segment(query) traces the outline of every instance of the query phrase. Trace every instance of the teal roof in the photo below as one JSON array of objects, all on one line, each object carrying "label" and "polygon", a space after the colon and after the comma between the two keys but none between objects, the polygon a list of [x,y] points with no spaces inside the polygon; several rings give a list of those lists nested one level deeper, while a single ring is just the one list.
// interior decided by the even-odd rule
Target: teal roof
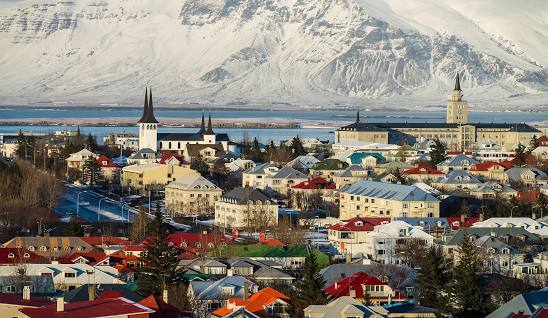
[{"label": "teal roof", "polygon": [[373,157],[377,159],[379,161],[385,161],[385,158],[380,153],[368,152],[356,152],[351,155],[347,158],[349,159],[351,164],[356,165],[362,164],[362,160],[368,157]]}]

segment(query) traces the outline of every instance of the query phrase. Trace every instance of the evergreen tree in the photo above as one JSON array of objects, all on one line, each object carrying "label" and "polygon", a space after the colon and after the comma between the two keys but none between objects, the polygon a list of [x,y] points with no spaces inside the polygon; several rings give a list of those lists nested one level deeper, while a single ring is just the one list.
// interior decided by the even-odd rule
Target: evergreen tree
[{"label": "evergreen tree", "polygon": [[530,151],[534,150],[535,149],[540,146],[540,142],[537,136],[535,135],[534,135],[530,142]]},{"label": "evergreen tree", "polygon": [[430,152],[431,164],[436,165],[442,162],[447,159],[447,148],[445,144],[437,138],[435,139],[434,140],[434,144]]},{"label": "evergreen tree", "polygon": [[303,145],[302,142],[298,136],[297,136],[293,138],[291,144],[292,151],[295,158],[302,155],[306,155],[307,153],[305,150]]},{"label": "evergreen tree", "polygon": [[259,142],[257,138],[258,137],[255,137],[252,143],[251,149],[250,150],[249,159],[250,159],[255,162],[263,162],[263,158]]},{"label": "evergreen tree", "polygon": [[97,145],[96,140],[92,135],[93,134],[89,133],[86,139],[86,144],[87,148],[88,148],[92,151],[96,150],[97,149]]},{"label": "evergreen tree", "polygon": [[97,183],[99,179],[99,175],[101,168],[99,164],[95,159],[91,158],[84,162],[84,164],[82,168],[82,173],[83,181],[88,184],[93,186]]},{"label": "evergreen tree", "polygon": [[205,177],[205,176],[209,174],[209,166],[205,160],[200,156],[196,157],[192,160],[192,162],[190,168],[196,171]]},{"label": "evergreen tree", "polygon": [[300,308],[304,308],[310,305],[319,305],[326,304],[328,301],[327,297],[323,291],[325,281],[319,273],[319,268],[315,254],[311,250],[305,260],[303,278],[296,283],[296,294],[295,296]]},{"label": "evergreen tree", "polygon": [[363,302],[365,306],[372,306],[375,304],[373,304],[371,296],[369,292],[364,290],[363,298]]},{"label": "evergreen tree", "polygon": [[80,225],[76,223],[72,220],[70,220],[67,224],[67,226],[64,231],[67,236],[76,237],[80,237],[85,235],[83,228]]},{"label": "evergreen tree", "polygon": [[465,233],[457,249],[456,265],[453,270],[453,277],[451,293],[453,299],[454,313],[457,317],[485,317],[487,308],[488,297],[485,292],[484,288],[480,283],[479,278],[479,274],[482,264],[479,257],[480,253],[469,236]]},{"label": "evergreen tree", "polygon": [[513,166],[518,167],[522,167],[526,165],[527,163],[527,157],[526,148],[523,144],[519,143],[515,151],[513,162]]},{"label": "evergreen tree", "polygon": [[168,289],[171,286],[175,285],[179,282],[182,271],[176,267],[179,261],[178,257],[182,251],[178,248],[170,245],[168,241],[168,237],[169,233],[164,223],[164,217],[160,210],[160,206],[156,205],[154,218],[149,225],[150,232],[148,237],[144,244],[146,252],[141,258],[144,264],[138,271],[138,283],[140,291],[145,295],[160,295],[164,289]]},{"label": "evergreen tree", "polygon": [[418,297],[420,304],[429,307],[437,308],[441,310],[446,308],[447,303],[445,295],[447,294],[445,289],[448,282],[448,278],[445,266],[446,264],[441,251],[434,246],[429,248],[421,259],[420,266],[417,273],[416,284],[418,292]]}]

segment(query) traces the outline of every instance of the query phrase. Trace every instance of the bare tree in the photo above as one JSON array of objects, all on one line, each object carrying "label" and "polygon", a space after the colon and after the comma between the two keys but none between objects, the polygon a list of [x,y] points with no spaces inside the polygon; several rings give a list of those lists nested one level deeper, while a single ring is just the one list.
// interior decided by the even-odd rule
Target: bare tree
[{"label": "bare tree", "polygon": [[413,268],[414,268],[421,263],[423,257],[425,256],[427,247],[424,240],[416,238],[405,238],[407,239],[402,239],[397,242],[395,248],[395,253],[398,258],[404,263]]}]

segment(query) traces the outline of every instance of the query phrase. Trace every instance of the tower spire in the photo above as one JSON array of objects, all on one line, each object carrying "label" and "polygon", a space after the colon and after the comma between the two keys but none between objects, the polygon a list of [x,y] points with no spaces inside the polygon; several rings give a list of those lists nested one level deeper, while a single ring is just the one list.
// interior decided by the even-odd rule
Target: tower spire
[{"label": "tower spire", "polygon": [[457,71],[456,77],[454,90],[458,90],[459,91],[461,90],[460,85],[460,81],[459,74]]},{"label": "tower spire", "polygon": [[359,108],[357,111],[356,119],[356,123],[360,123],[360,117]]},{"label": "tower spire", "polygon": [[141,118],[138,122],[141,123],[158,123],[158,122],[154,116],[153,110],[152,93],[151,88],[150,90],[150,94],[149,92],[147,88],[146,87],[144,106],[143,114]]},{"label": "tower spire", "polygon": [[206,133],[209,134],[214,134],[213,130],[212,129],[212,125],[211,114],[209,111],[208,121],[208,125]]},{"label": "tower spire", "polygon": [[205,123],[205,113],[203,109],[202,111],[202,116],[200,129],[198,133],[200,134],[204,134],[206,132]]}]

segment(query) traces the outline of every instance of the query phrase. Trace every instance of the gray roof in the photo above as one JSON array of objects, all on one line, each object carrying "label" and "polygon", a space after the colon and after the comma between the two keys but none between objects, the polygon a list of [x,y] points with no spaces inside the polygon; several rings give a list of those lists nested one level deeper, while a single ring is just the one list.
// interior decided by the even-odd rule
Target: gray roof
[{"label": "gray roof", "polygon": [[343,296],[332,301],[325,305],[310,305],[304,309],[305,315],[309,313],[315,317],[328,318],[359,317],[368,317],[377,316],[372,310],[367,307],[360,301],[349,296]]},{"label": "gray roof", "polygon": [[453,170],[455,171],[451,171],[448,175],[443,177],[439,177],[435,182],[443,183],[448,184],[480,184],[482,183],[478,178],[464,170]]},{"label": "gray roof", "polygon": [[307,177],[306,175],[299,171],[291,167],[287,166],[285,166],[270,178],[277,179],[306,179]]},{"label": "gray roof", "polygon": [[458,245],[461,241],[465,233],[469,235],[475,236],[479,238],[483,236],[490,235],[492,231],[495,233],[495,237],[502,237],[509,236],[513,237],[522,236],[526,237],[530,241],[539,241],[539,237],[535,234],[531,233],[520,227],[501,227],[491,228],[487,227],[483,228],[477,227],[471,227],[464,229],[460,229],[455,232],[450,236],[448,236],[448,239],[445,244],[451,246]]},{"label": "gray roof", "polygon": [[488,181],[490,182],[486,182],[479,186],[477,190],[475,191],[482,192],[494,192],[498,191],[505,192],[516,192],[518,191],[514,189],[508,185],[504,184],[502,184],[492,181]]},{"label": "gray roof", "polygon": [[263,163],[250,168],[245,171],[244,172],[244,173],[249,174],[265,174],[265,169],[270,167],[273,166],[271,163]]},{"label": "gray roof", "polygon": [[[191,281],[191,287],[195,297],[199,300],[224,300],[230,298],[242,298],[244,295],[243,289],[244,285],[244,282],[246,282],[250,288],[254,289],[255,284],[247,279],[243,277],[239,276],[228,276],[220,279],[216,281]],[[230,287],[234,288],[234,293],[230,295],[222,292],[222,287]]]},{"label": "gray roof", "polygon": [[527,171],[532,171],[535,175],[535,180],[546,180],[548,179],[548,175],[539,169],[535,167],[514,167],[507,170],[506,173],[509,178],[514,181],[522,181],[521,174]]},{"label": "gray roof", "polygon": [[360,165],[351,165],[339,174],[338,175],[338,176],[343,177],[350,177],[357,176],[352,173],[354,172],[366,171],[368,170]]},{"label": "gray roof", "polygon": [[530,315],[539,307],[543,305],[546,306],[548,305],[548,290],[541,290],[537,291],[533,291],[521,294],[515,297],[511,300],[503,305],[493,312],[485,318],[506,318],[516,313],[521,313],[526,315]]},{"label": "gray roof", "polygon": [[458,154],[457,156],[451,157],[440,163],[436,166],[449,166],[447,167],[456,166],[469,166],[474,165],[480,163],[477,160],[464,155],[465,154]]},{"label": "gray roof", "polygon": [[292,276],[282,271],[272,267],[264,266],[259,269],[253,273],[253,278],[260,280],[261,279],[271,279],[273,278],[278,279],[288,280],[292,280],[296,279]]},{"label": "gray roof", "polygon": [[351,185],[343,190],[342,192],[350,194],[361,195],[379,198],[402,201],[440,201],[432,195],[417,187],[413,186],[380,182],[364,180]]},{"label": "gray roof", "polygon": [[488,249],[493,248],[496,252],[500,252],[502,249],[507,248],[511,250],[513,252],[514,248],[497,238],[489,235],[484,235],[474,241],[475,245],[483,249]]},{"label": "gray roof", "polygon": [[[119,292],[123,297],[137,303],[144,298],[135,292],[130,290],[127,285],[117,284],[96,284],[95,294],[96,298],[105,292],[110,291],[115,291]],[[64,294],[64,301],[67,302],[85,301],[89,300],[89,296],[88,292],[89,284],[84,284]]]},{"label": "gray roof", "polygon": [[238,187],[228,192],[221,197],[224,199],[229,199],[236,200],[238,203],[243,204],[247,203],[249,201],[258,201],[265,202],[270,201],[270,198],[257,189],[247,187],[243,188],[244,187]]},{"label": "gray roof", "polygon": [[154,157],[156,156],[156,152],[153,150],[149,148],[144,148],[139,150],[130,156],[129,159],[152,159],[150,158],[146,158],[142,155],[145,154],[150,154]]},{"label": "gray roof", "polygon": [[[412,128],[418,129],[429,128],[434,129],[445,128],[443,129],[450,128],[456,129],[461,125],[456,123],[432,122],[417,123],[409,122],[393,122],[391,123],[354,123],[340,128],[337,130],[376,131],[386,131],[392,129],[399,129],[403,128],[407,129]],[[480,129],[507,129],[508,131],[527,132],[532,132],[539,133],[541,131],[525,123],[469,123],[466,125],[470,125]]]}]

